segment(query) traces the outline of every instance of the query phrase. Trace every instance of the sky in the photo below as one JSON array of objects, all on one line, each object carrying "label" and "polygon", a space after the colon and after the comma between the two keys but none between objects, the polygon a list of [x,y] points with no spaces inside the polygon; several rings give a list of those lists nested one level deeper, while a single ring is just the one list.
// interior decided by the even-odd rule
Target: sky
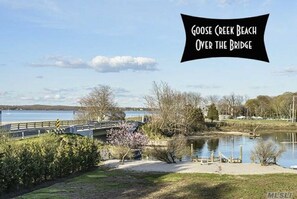
[{"label": "sky", "polygon": [[[145,106],[144,96],[151,94],[152,82],[166,82],[173,88],[181,91],[198,92],[203,96],[214,95],[222,96],[234,93],[252,98],[258,95],[266,95],[275,96],[288,91],[297,92],[297,49],[297,1],[257,0],[176,0],[127,0],[123,1],[109,0],[0,0],[0,104],[14,105],[35,104],[64,105],[78,105],[78,100],[88,94],[92,88],[101,85],[109,85],[113,90],[115,99],[119,106],[126,106],[139,107]],[[270,13],[265,33],[265,45],[270,62],[239,58],[217,58],[201,59],[180,63],[185,43],[185,33],[180,13],[200,17],[225,19],[251,17]]]}]

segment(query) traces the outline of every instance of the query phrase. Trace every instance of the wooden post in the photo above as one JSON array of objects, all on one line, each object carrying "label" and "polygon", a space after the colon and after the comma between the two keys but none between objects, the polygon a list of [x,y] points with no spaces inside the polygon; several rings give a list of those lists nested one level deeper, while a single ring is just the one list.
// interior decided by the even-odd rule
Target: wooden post
[{"label": "wooden post", "polygon": [[222,156],[220,151],[219,154],[220,163],[222,163]]},{"label": "wooden post", "polygon": [[191,157],[193,156],[193,144],[191,143],[190,147]]},{"label": "wooden post", "polygon": [[242,145],[240,145],[240,157],[239,157],[241,164],[242,162],[242,156],[243,152],[242,149]]},{"label": "wooden post", "polygon": [[40,130],[38,130],[38,136],[40,136]]},{"label": "wooden post", "polygon": [[22,132],[22,139],[24,139],[24,132]]},{"label": "wooden post", "polygon": [[212,151],[211,154],[211,159],[210,157],[212,163],[213,161],[214,163],[214,151]]}]

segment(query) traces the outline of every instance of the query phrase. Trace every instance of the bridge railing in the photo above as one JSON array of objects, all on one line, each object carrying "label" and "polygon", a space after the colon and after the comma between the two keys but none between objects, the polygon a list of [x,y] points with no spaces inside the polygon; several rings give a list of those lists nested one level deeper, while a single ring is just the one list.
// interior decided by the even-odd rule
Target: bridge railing
[{"label": "bridge railing", "polygon": [[96,129],[100,128],[98,129],[107,128],[118,127],[121,121],[103,121],[101,122],[90,122],[87,124],[81,125],[77,125],[77,130],[92,129]]},{"label": "bridge railing", "polygon": [[[10,128],[11,131],[25,130],[28,129],[45,128],[55,128],[56,126],[56,121],[42,121],[40,122],[31,122],[13,123],[9,125],[11,125]],[[86,123],[86,121],[78,120],[61,120],[60,122],[60,126],[65,126],[78,125],[82,125]]]},{"label": "bridge railing", "polygon": [[[14,138],[21,138],[38,136],[45,133],[50,132],[47,130],[56,129],[56,121],[42,121],[40,122],[28,122],[16,123],[8,124],[1,126],[0,127],[0,134],[3,130],[3,132],[8,132],[11,137]],[[118,127],[121,122],[122,121],[103,121],[99,122],[95,121],[70,120],[69,120],[64,120],[60,121],[60,130],[63,131],[67,132],[72,130],[75,129],[75,131],[90,129],[94,130],[95,129],[106,129],[116,127]]]}]

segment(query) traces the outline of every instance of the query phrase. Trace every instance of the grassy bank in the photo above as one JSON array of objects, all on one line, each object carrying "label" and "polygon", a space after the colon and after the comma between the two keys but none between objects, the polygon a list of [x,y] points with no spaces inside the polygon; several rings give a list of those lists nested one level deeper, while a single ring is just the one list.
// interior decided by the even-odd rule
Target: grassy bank
[{"label": "grassy bank", "polygon": [[297,186],[296,175],[292,174],[255,175],[247,176],[234,176],[228,175],[206,174],[152,173],[147,173],[117,170],[111,170],[99,168],[96,170],[48,187],[40,189],[19,197],[20,198],[201,198],[205,199],[212,198],[266,198],[267,192],[292,192],[294,196],[297,196]]},{"label": "grassy bank", "polygon": [[287,121],[281,120],[227,120],[223,122],[222,122],[220,126],[220,130],[225,131],[233,131],[248,132],[252,131],[258,126],[259,126],[257,129],[257,133],[263,133],[271,131],[284,131],[297,132],[297,123],[292,123]]}]

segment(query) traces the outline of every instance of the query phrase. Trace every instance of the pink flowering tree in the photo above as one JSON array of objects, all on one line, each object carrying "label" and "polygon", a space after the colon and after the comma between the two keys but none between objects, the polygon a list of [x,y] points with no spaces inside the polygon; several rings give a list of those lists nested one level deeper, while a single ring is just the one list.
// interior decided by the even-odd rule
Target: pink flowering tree
[{"label": "pink flowering tree", "polygon": [[124,163],[124,160],[131,150],[132,149],[139,149],[143,147],[143,146],[147,144],[148,140],[147,136],[145,135],[141,132],[137,131],[133,131],[133,126],[132,124],[122,123],[119,128],[115,128],[111,129],[107,132],[107,139],[108,143],[115,146],[120,146],[122,147],[126,150],[120,158],[122,163]]}]

